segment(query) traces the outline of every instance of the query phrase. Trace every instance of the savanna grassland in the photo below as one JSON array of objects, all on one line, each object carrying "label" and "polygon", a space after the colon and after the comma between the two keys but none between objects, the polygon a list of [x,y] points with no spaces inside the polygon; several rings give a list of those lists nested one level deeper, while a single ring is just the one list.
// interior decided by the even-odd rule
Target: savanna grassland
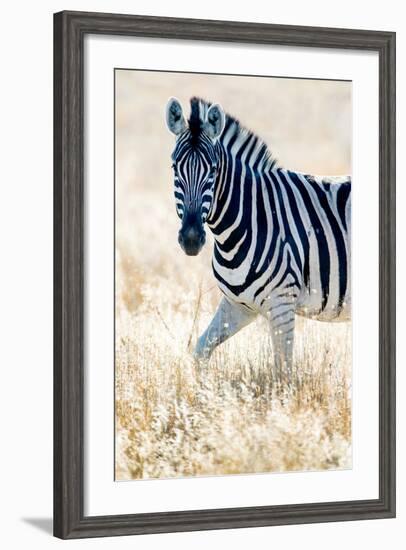
[{"label": "savanna grassland", "polygon": [[[164,124],[163,112],[168,96],[177,95],[186,107],[189,96],[198,95],[220,102],[223,107],[260,134],[272,147],[283,166],[311,173],[345,174],[350,172],[351,87],[349,83],[271,79],[258,80],[228,77],[116,71],[116,297],[116,480],[186,476],[351,468],[351,323],[331,324],[297,318],[295,337],[293,382],[290,391],[272,379],[272,349],[267,321],[259,319],[217,349],[206,367],[198,369],[190,355],[198,335],[207,327],[221,298],[210,268],[212,242],[210,238],[199,257],[186,257],[176,241],[179,224],[174,207],[170,156],[174,143]],[[268,97],[266,112],[258,113],[258,103]]]}]

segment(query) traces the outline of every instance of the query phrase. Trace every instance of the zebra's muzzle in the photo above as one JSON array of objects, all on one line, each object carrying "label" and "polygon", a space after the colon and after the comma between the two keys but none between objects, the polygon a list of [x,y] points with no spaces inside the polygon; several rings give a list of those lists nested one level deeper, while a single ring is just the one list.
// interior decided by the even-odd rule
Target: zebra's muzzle
[{"label": "zebra's muzzle", "polygon": [[179,233],[178,237],[178,241],[181,247],[187,255],[192,256],[196,256],[200,251],[204,244],[205,244],[206,236],[204,229],[200,227],[194,225],[190,226],[182,227]]}]

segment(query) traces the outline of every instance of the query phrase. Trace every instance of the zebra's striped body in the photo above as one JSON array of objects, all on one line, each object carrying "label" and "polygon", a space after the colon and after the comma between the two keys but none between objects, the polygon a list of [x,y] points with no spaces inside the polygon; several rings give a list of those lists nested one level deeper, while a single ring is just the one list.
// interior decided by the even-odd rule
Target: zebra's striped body
[{"label": "zebra's striped body", "polygon": [[[268,173],[247,175],[234,189],[226,183],[227,190],[206,222],[215,236],[213,268],[220,287],[228,298],[260,313],[267,313],[274,295],[290,288],[295,297],[295,309],[298,314],[324,321],[340,320],[348,316],[350,301],[350,182],[346,179],[333,182],[274,167]],[[230,233],[231,219],[225,221],[221,214],[227,203],[234,200],[242,203],[240,207],[244,213],[236,228]],[[214,196],[221,193],[220,185]]]},{"label": "zebra's striped body", "polygon": [[[276,371],[290,377],[292,358],[295,314],[324,321],[342,321],[350,318],[351,266],[350,262],[351,184],[349,177],[320,178],[278,168],[263,141],[241,126],[237,120],[223,113],[221,107],[193,98],[191,102],[191,115],[188,126],[183,119],[173,156],[175,175],[175,197],[178,214],[183,221],[178,240],[187,254],[195,255],[204,243],[204,222],[214,234],[213,272],[225,296],[212,322],[197,344],[195,356],[208,358],[215,347],[261,314],[269,319],[275,356]],[[167,121],[171,130],[171,114],[169,106]],[[180,107],[175,99],[167,105]]]}]

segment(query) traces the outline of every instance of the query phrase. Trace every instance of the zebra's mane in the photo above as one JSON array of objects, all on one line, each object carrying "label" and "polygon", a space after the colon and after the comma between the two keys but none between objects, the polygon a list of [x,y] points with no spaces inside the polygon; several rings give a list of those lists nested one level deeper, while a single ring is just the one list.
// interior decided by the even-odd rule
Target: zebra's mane
[{"label": "zebra's mane", "polygon": [[[273,168],[278,164],[275,158],[264,141],[252,131],[243,126],[238,119],[225,112],[225,127],[221,137],[219,138],[221,142],[226,133],[229,138],[234,137],[240,137],[247,140],[253,140],[250,149],[255,152],[256,161],[264,168]],[[206,118],[206,114],[212,103],[196,96],[190,99],[191,112],[188,120],[190,135],[192,146],[198,143],[200,134],[203,130],[203,125]]]}]

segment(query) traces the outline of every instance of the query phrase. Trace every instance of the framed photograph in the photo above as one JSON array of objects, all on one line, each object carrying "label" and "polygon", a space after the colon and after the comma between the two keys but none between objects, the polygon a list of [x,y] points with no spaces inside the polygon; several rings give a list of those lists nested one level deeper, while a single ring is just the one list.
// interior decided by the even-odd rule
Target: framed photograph
[{"label": "framed photograph", "polygon": [[395,34],[387,32],[73,12],[61,12],[54,17],[54,221],[54,326],[54,534],[61,539],[395,517]]}]

